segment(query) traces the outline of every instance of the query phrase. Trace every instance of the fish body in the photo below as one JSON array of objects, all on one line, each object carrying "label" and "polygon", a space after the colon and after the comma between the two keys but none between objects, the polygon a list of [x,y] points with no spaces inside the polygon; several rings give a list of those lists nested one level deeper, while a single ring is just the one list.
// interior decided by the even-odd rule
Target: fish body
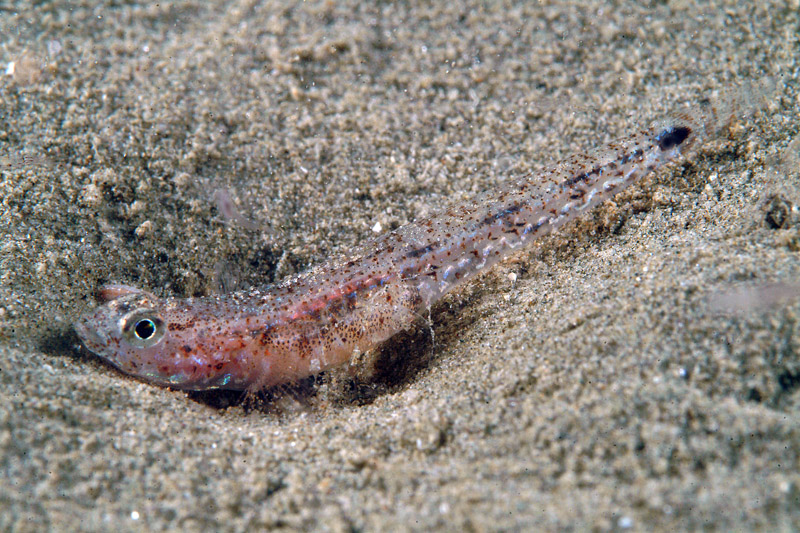
[{"label": "fish body", "polygon": [[535,239],[567,223],[661,167],[680,158],[730,120],[712,109],[679,115],[635,132],[588,155],[576,155],[536,175],[508,181],[472,200],[450,206],[442,212],[404,226],[374,239],[350,254],[274,285],[223,295],[195,298],[159,298],[142,290],[122,285],[110,285],[101,290],[102,305],[79,319],[73,326],[87,348],[124,372],[158,385],[194,390],[220,388],[252,391],[290,382],[348,362],[354,353],[369,351],[410,325],[445,294]]}]

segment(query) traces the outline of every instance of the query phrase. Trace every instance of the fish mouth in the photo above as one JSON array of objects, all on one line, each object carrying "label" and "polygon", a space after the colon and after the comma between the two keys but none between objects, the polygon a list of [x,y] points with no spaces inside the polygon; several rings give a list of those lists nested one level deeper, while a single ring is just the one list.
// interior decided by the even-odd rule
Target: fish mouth
[{"label": "fish mouth", "polygon": [[99,334],[97,330],[89,325],[89,317],[83,317],[73,323],[73,327],[79,337],[87,349],[101,356],[103,347],[106,345],[108,339]]}]

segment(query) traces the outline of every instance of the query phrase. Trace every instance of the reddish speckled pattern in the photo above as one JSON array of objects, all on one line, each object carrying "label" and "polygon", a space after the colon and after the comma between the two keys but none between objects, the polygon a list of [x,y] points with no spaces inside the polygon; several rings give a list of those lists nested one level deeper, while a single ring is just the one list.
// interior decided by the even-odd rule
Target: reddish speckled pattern
[{"label": "reddish speckled pattern", "polygon": [[[440,214],[412,223],[371,241],[343,260],[331,262],[274,286],[222,296],[194,299],[160,299],[131,287],[115,286],[105,290],[106,303],[74,324],[86,347],[127,373],[158,384],[187,389],[227,388],[256,390],[302,378],[348,361],[354,352],[370,350],[409,325],[446,292],[502,259],[515,249],[565,223],[612,196],[650,172],[686,153],[687,149],[714,132],[733,115],[721,117],[713,109],[682,115],[641,130],[590,155],[576,155],[541,174],[508,182],[470,202],[452,206]],[[131,321],[143,317],[153,317],[160,330],[151,345],[140,346],[130,342]]]}]

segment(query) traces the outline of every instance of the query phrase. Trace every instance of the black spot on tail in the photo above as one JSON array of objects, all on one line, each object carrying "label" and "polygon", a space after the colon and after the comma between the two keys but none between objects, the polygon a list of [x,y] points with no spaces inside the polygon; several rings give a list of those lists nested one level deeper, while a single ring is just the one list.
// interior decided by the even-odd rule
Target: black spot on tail
[{"label": "black spot on tail", "polygon": [[663,152],[683,143],[693,131],[689,128],[681,125],[680,127],[668,128],[661,132],[656,138],[659,147]]}]

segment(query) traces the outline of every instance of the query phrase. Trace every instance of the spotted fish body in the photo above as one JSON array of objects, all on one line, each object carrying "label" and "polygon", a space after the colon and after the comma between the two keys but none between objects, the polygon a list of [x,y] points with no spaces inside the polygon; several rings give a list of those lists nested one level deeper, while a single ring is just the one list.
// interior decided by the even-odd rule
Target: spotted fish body
[{"label": "spotted fish body", "polygon": [[370,350],[411,325],[417,317],[449,291],[508,256],[513,251],[573,219],[662,166],[684,155],[688,149],[709,135],[718,118],[698,113],[681,115],[639,131],[592,154],[575,156],[535,176],[509,181],[479,197],[376,238],[342,260],[332,261],[276,285],[227,295],[198,298],[160,298],[128,286],[108,286],[100,292],[105,304],[80,319],[74,326],[86,347],[124,372],[160,385],[195,390],[218,388],[257,390],[303,378],[347,362],[354,353]]}]

